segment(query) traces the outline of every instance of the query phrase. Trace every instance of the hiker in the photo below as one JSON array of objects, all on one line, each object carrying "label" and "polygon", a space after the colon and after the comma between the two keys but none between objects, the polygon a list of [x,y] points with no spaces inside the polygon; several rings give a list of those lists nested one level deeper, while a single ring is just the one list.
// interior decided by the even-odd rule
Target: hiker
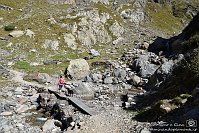
[{"label": "hiker", "polygon": [[65,83],[64,77],[62,76],[60,76],[58,82],[59,91],[61,91],[61,90]]}]

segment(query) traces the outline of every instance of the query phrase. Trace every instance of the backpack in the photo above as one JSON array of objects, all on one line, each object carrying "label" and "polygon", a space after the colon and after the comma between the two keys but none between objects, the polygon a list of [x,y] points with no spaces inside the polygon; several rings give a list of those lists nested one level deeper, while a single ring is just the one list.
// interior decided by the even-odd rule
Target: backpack
[{"label": "backpack", "polygon": [[60,84],[64,84],[65,83],[63,78],[60,78],[59,82]]}]

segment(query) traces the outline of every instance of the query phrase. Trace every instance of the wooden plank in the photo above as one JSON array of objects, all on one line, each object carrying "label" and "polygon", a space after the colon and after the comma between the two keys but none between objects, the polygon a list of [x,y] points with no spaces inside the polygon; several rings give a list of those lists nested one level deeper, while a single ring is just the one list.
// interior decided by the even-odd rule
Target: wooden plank
[{"label": "wooden plank", "polygon": [[81,101],[78,99],[74,97],[68,97],[68,100],[75,104],[77,106],[82,110],[90,115],[94,115],[97,113],[95,112]]},{"label": "wooden plank", "polygon": [[77,106],[77,107],[85,112],[90,115],[94,115],[97,113],[95,112],[90,108],[86,105],[80,100],[75,97],[71,97],[67,96],[63,93],[58,92],[57,89],[52,88],[48,88],[48,90],[49,92],[54,94],[58,97],[62,99],[69,100],[71,102],[73,102],[71,103]]}]

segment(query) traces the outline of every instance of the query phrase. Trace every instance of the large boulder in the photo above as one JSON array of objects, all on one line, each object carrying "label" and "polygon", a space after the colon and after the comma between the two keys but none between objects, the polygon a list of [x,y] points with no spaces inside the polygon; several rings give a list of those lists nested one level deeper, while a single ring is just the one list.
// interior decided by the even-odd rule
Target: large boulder
[{"label": "large boulder", "polygon": [[139,75],[140,76],[144,78],[147,78],[154,74],[156,70],[157,70],[159,66],[150,62],[152,61],[150,60],[154,60],[155,62],[156,56],[151,53],[149,53],[144,55],[139,55],[138,58],[133,61],[131,68],[136,71]]},{"label": "large boulder", "polygon": [[73,59],[75,60],[71,60],[69,65],[67,69],[67,75],[69,75],[72,77],[70,78],[77,79],[82,79],[84,78],[89,74],[90,70],[89,65],[85,59]]},{"label": "large boulder", "polygon": [[89,83],[85,82],[79,82],[79,84],[78,82],[76,86],[73,90],[74,94],[76,94],[80,96],[82,97],[80,98],[87,100],[95,98],[94,97],[94,92],[95,90],[94,89]]}]

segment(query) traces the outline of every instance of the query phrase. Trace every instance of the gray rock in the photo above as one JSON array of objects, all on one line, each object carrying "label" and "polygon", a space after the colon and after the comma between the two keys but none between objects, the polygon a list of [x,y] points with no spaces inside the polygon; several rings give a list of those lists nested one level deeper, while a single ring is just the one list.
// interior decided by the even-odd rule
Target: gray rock
[{"label": "gray rock", "polygon": [[0,116],[10,116],[14,114],[11,112],[2,112],[1,114],[0,112]]},{"label": "gray rock", "polygon": [[20,36],[24,35],[24,31],[19,31],[21,30],[17,31],[14,31],[8,34],[11,36],[14,37],[22,37]]},{"label": "gray rock", "polygon": [[22,94],[24,90],[20,87],[17,87],[17,89],[15,89],[15,95],[21,95]]},{"label": "gray rock", "polygon": [[37,101],[38,101],[39,94],[34,94],[34,95],[29,98],[29,99],[33,105],[38,105]]},{"label": "gray rock", "polygon": [[151,63],[149,60],[151,60],[149,59],[154,57],[150,57],[152,56],[150,54],[152,53],[149,53],[145,55],[139,55],[138,58],[133,61],[132,69],[136,71],[137,71],[137,72],[141,77],[145,78],[149,77],[154,74],[156,70],[157,70],[159,66]]},{"label": "gray rock", "polygon": [[51,82],[51,78],[48,74],[44,73],[43,73],[33,72],[35,73],[31,73],[23,77],[25,78],[22,79],[27,80],[36,81],[40,83],[46,83]]},{"label": "gray rock", "polygon": [[95,57],[95,56],[99,56],[101,54],[99,52],[94,49],[91,49],[90,51],[91,55]]},{"label": "gray rock", "polygon": [[30,37],[34,37],[35,33],[29,29],[28,28],[25,32],[25,35]]},{"label": "gray rock", "polygon": [[96,73],[90,73],[89,76],[92,80],[94,82],[98,82],[96,83],[101,82],[102,82],[102,74]]},{"label": "gray rock", "polygon": [[50,48],[52,50],[58,50],[59,48],[59,42],[56,40],[52,40],[46,39],[43,45],[45,49],[46,48]]},{"label": "gray rock", "polygon": [[174,64],[175,63],[171,60],[167,61],[169,62],[165,62],[157,69],[156,73],[155,73],[159,81],[164,81],[168,75],[169,76],[171,74]]},{"label": "gray rock", "polygon": [[44,122],[47,121],[47,118],[39,117],[41,118],[36,118],[36,121],[40,122]]},{"label": "gray rock", "polygon": [[104,84],[112,84],[113,82],[113,77],[106,77],[104,80]]},{"label": "gray rock", "polygon": [[57,64],[58,64],[59,61],[57,60],[47,60],[43,62],[44,64],[44,65]]},{"label": "gray rock", "polygon": [[139,132],[142,133],[151,133],[151,131],[149,131],[146,127],[144,128]]},{"label": "gray rock", "polygon": [[121,45],[125,43],[127,41],[122,37],[120,37],[118,38],[111,43],[114,45]]},{"label": "gray rock", "polygon": [[0,10],[7,10],[5,11],[13,10],[13,8],[5,5],[0,5]]},{"label": "gray rock", "polygon": [[141,83],[141,78],[139,76],[135,75],[134,74],[131,78],[132,82],[132,84],[136,86],[139,85],[140,81]]},{"label": "gray rock", "polygon": [[89,73],[90,69],[89,71],[89,66],[86,60],[84,59],[74,59],[76,60],[71,60],[69,65],[67,69],[67,74],[69,75],[74,79],[82,79],[86,77]]},{"label": "gray rock", "polygon": [[55,123],[54,125],[54,120],[50,119],[46,121],[42,127],[43,132],[51,132],[55,127],[56,129]]},{"label": "gray rock", "polygon": [[128,75],[127,74],[125,70],[121,68],[116,68],[118,69],[114,69],[113,74],[114,76],[123,80],[124,79],[126,79],[124,78]]},{"label": "gray rock", "polygon": [[3,57],[11,55],[9,54],[11,53],[6,50],[2,49],[0,49],[0,57]]},{"label": "gray rock", "polygon": [[4,68],[4,67],[0,65],[0,75],[3,75],[1,76],[6,77],[10,75],[9,71]]},{"label": "gray rock", "polygon": [[20,114],[27,111],[28,109],[29,111],[29,107],[26,105],[21,105],[17,108],[16,112],[19,114]]},{"label": "gray rock", "polygon": [[144,9],[137,8],[139,9],[134,10],[136,9],[131,10],[133,9],[128,9],[121,12],[123,13],[121,13],[124,19],[129,19],[130,21],[135,23],[135,25],[138,25],[146,21],[146,16],[143,10]]},{"label": "gray rock", "polygon": [[64,40],[66,44],[67,42],[68,47],[74,50],[78,48],[77,47],[76,39],[73,35],[69,33],[65,33],[64,36]]},{"label": "gray rock", "polygon": [[124,33],[124,28],[121,26],[120,26],[118,22],[114,22],[116,23],[113,23],[113,25],[111,25],[109,29],[113,34],[114,36],[119,37]]},{"label": "gray rock", "polygon": [[170,75],[171,77],[172,71],[174,68],[174,62],[171,60],[167,61],[166,63],[166,61],[160,66],[154,74],[150,77],[149,81],[146,85],[145,88],[148,90],[153,90],[158,89],[158,88],[164,80],[165,81]]},{"label": "gray rock", "polygon": [[84,99],[88,99],[86,100],[90,99],[93,99],[94,97],[94,89],[89,83],[83,82],[79,82],[77,88],[76,86],[73,90],[75,95],[76,94],[79,95]]},{"label": "gray rock", "polygon": [[77,35],[78,39],[81,43],[83,45],[87,46],[94,45],[98,42],[103,43],[108,43],[112,40],[110,35],[109,35],[107,30],[106,29],[103,24],[101,24],[98,11],[96,10],[90,10],[86,12],[81,12],[81,14],[78,14],[82,16],[82,15],[86,17],[81,18],[81,22],[78,23],[78,25],[80,28],[81,29],[77,31]]}]

